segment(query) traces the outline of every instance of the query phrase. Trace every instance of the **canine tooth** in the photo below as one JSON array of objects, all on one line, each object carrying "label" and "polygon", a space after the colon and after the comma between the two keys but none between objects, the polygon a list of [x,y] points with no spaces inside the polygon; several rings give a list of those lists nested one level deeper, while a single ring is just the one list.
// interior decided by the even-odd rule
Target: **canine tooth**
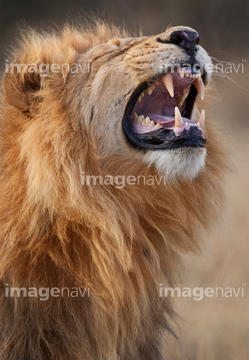
[{"label": "canine tooth", "polygon": [[184,125],[180,111],[178,107],[175,107],[175,127],[178,128],[176,127],[180,128]]},{"label": "canine tooth", "polygon": [[158,129],[164,127],[160,124],[158,123],[155,125],[155,129]]},{"label": "canine tooth", "polygon": [[145,116],[141,115],[139,116],[137,121],[139,122],[137,123],[142,123],[144,119],[144,117]]},{"label": "canine tooth", "polygon": [[201,98],[202,101],[204,98],[204,84],[202,79],[201,77],[197,79],[196,79],[193,84],[196,88]]},{"label": "canine tooth", "polygon": [[197,121],[198,124],[199,122],[199,126],[202,128],[203,128],[205,121],[205,110],[202,110],[200,115]]},{"label": "canine tooth", "polygon": [[163,74],[162,80],[171,97],[174,97],[174,92],[173,77],[172,73],[168,73],[164,75]]}]

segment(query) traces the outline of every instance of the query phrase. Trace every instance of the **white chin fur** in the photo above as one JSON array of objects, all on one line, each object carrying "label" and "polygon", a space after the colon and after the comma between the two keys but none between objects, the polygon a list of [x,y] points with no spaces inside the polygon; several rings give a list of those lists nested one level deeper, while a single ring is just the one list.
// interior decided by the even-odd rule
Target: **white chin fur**
[{"label": "white chin fur", "polygon": [[155,167],[158,172],[164,174],[167,180],[171,181],[178,180],[191,180],[195,178],[204,167],[205,166],[206,148],[181,148],[174,150],[167,150],[151,151],[146,154],[144,161],[149,165]]}]

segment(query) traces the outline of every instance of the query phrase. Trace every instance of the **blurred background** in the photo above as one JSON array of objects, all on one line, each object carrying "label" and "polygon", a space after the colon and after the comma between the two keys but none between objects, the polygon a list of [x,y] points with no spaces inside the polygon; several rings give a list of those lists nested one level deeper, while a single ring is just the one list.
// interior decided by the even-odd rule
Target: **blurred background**
[{"label": "blurred background", "polygon": [[185,25],[195,28],[200,33],[201,43],[217,63],[222,63],[227,73],[214,76],[212,87],[206,97],[207,116],[214,118],[219,124],[228,141],[234,168],[227,185],[228,201],[224,219],[219,228],[215,230],[212,239],[208,239],[201,255],[184,255],[185,269],[182,273],[182,287],[234,287],[237,291],[244,283],[245,295],[231,298],[205,298],[201,301],[195,301],[191,298],[182,298],[177,300],[177,309],[180,315],[179,343],[173,341],[165,359],[202,360],[249,360],[249,187],[249,121],[248,117],[249,101],[249,0],[198,0],[127,0],[123,1],[111,0],[47,0],[43,1],[25,0],[0,0],[0,70],[4,71],[5,52],[18,36],[19,29],[28,25],[45,29],[49,26],[60,25],[66,22],[72,23],[83,22],[85,17],[93,14],[120,26],[124,26],[133,32],[142,30],[145,35],[157,34],[165,30],[166,26]]}]

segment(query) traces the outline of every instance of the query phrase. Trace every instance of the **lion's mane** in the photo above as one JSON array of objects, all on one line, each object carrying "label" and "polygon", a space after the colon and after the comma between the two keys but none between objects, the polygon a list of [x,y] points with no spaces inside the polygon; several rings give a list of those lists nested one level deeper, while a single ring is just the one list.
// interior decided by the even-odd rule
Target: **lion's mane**
[{"label": "lion's mane", "polygon": [[[0,310],[0,360],[46,360],[50,359],[69,360],[160,359],[160,342],[165,329],[173,333],[172,319],[174,313],[170,299],[158,297],[159,284],[174,286],[181,252],[199,250],[202,239],[216,220],[224,204],[223,186],[227,163],[222,137],[212,123],[208,121],[205,129],[208,140],[205,169],[192,181],[180,181],[157,185],[125,186],[122,190],[112,186],[81,186],[79,167],[86,174],[96,175],[115,174],[130,175],[156,175],[156,170],[129,156],[100,156],[97,150],[94,132],[98,130],[85,131],[84,124],[90,123],[93,109],[89,105],[89,98],[94,95],[94,86],[83,78],[76,84],[70,82],[65,92],[67,75],[55,74],[43,86],[41,77],[22,73],[18,77],[15,73],[4,77],[0,119],[0,271],[1,287]],[[101,24],[93,29],[83,31],[68,27],[59,33],[41,35],[32,31],[24,36],[20,44],[13,53],[11,58],[27,64],[31,62],[67,63],[72,64],[80,53],[114,38],[128,36],[121,31]],[[90,286],[90,296],[82,298],[60,297],[42,301],[36,298],[8,298],[4,295],[6,284],[13,287],[57,288]],[[80,100],[74,93],[76,86],[88,87],[88,96]],[[99,142],[109,142],[108,133],[103,132]],[[85,122],[81,121],[79,107],[84,108]],[[106,108],[111,100],[107,93]]]}]

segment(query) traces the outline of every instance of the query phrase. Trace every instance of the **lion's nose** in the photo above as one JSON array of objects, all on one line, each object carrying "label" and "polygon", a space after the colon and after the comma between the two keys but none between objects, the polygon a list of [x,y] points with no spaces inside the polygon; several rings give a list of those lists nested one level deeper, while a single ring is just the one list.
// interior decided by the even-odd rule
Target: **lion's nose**
[{"label": "lion's nose", "polygon": [[187,27],[172,27],[174,28],[170,28],[163,34],[158,38],[157,39],[158,42],[167,43],[172,43],[181,47],[187,50],[197,51],[197,46],[199,42],[199,34],[194,29]]},{"label": "lion's nose", "polygon": [[199,34],[194,30],[187,30],[185,31],[175,31],[171,34],[170,38],[170,42],[182,47],[187,50],[197,50],[197,46],[196,46],[199,42]]}]

